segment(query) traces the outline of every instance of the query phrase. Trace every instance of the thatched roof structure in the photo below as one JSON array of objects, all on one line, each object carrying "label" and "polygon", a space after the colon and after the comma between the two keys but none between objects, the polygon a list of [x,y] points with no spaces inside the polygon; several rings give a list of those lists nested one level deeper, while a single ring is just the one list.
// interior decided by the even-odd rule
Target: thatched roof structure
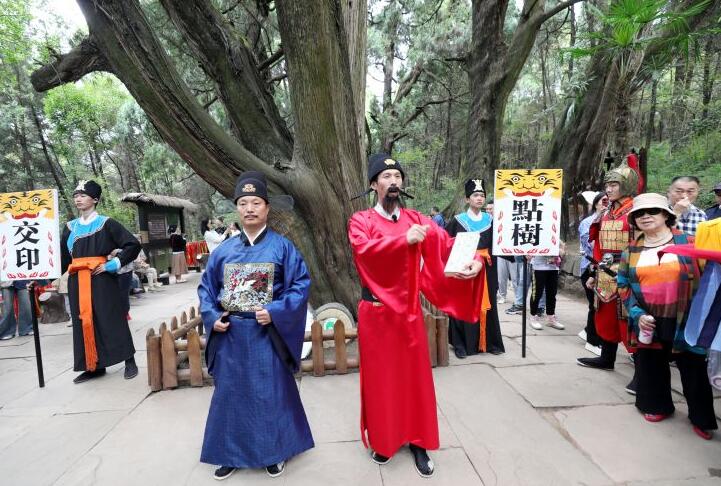
[{"label": "thatched roof structure", "polygon": [[188,200],[170,196],[142,193],[127,193],[122,196],[121,201],[126,202],[143,203],[166,207],[172,207],[185,209],[191,212],[197,212],[200,206]]}]

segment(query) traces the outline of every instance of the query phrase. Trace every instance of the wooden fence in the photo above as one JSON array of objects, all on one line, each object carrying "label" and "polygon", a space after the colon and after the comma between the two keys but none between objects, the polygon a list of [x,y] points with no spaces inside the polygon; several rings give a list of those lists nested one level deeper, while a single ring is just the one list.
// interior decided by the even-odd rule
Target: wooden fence
[{"label": "wooden fence", "polygon": [[[152,328],[147,331],[146,338],[148,382],[152,391],[172,389],[182,385],[199,386],[213,383],[203,358],[207,340],[203,335],[204,328],[196,307],[191,307],[189,312],[182,312],[179,319],[173,316],[169,326],[164,322],[160,325],[157,333]],[[311,358],[301,361],[301,372],[320,377],[330,371],[336,374],[345,374],[359,368],[360,363],[358,354],[349,355],[348,344],[357,338],[357,328],[347,331],[340,320],[335,323],[333,330],[324,330],[318,321],[314,321],[309,332],[305,333],[304,342],[312,342]],[[449,365],[448,332],[448,318],[423,298],[421,298],[424,320],[427,332],[430,360],[433,367]],[[323,345],[324,341],[334,341],[334,355],[326,360]]]},{"label": "wooden fence", "polygon": [[182,385],[187,385],[199,387],[213,382],[204,363],[203,355],[206,343],[203,333],[203,325],[195,307],[191,307],[189,312],[182,311],[180,318],[172,317],[169,328],[165,322],[160,325],[157,335],[151,327],[146,335],[148,382],[152,391],[172,389]]}]

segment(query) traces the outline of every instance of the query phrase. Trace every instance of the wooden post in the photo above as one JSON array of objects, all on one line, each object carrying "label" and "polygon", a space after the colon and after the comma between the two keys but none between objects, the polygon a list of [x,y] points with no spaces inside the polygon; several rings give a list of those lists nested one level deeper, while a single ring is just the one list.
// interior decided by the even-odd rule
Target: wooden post
[{"label": "wooden post", "polygon": [[431,363],[432,367],[437,367],[437,349],[436,330],[436,326],[435,317],[428,313],[424,313],[424,321],[427,332],[428,338],[428,345]]},{"label": "wooden post", "polygon": [[449,365],[449,354],[448,331],[449,322],[447,316],[436,316],[436,336],[437,352],[438,366],[442,366],[444,367]]},{"label": "wooden post", "polygon": [[170,327],[171,331],[176,330],[178,327],[178,321],[177,317],[173,316],[171,320],[171,322]]},{"label": "wooden post", "polygon": [[189,316],[188,316],[191,320],[196,317],[196,308],[193,306],[192,305],[189,311]]},{"label": "wooden post", "polygon": [[343,322],[339,320],[337,320],[334,325],[334,331],[336,369],[337,374],[347,374],[347,352],[345,338],[345,326]]},{"label": "wooden post", "polygon": [[325,374],[323,339],[323,333],[321,324],[317,321],[314,321],[311,328],[312,342],[313,375],[318,377],[326,375]]},{"label": "wooden post", "polygon": [[180,324],[181,326],[187,323],[188,321],[188,317],[186,312],[184,310],[181,314],[180,319]]},{"label": "wooden post", "polygon": [[161,347],[161,340],[160,336],[156,335],[152,328],[147,331],[146,339],[148,383],[152,391],[158,391],[162,389],[162,370]]},{"label": "wooden post", "polygon": [[190,382],[191,386],[200,387],[203,385],[203,379],[201,355],[201,347],[200,338],[197,332],[193,328],[187,333],[188,352],[188,356],[190,372]]},{"label": "wooden post", "polygon": [[161,338],[162,372],[162,379],[163,389],[169,389],[178,387],[177,366],[177,353],[175,349],[174,339],[170,331],[166,329],[162,329],[160,338]]}]

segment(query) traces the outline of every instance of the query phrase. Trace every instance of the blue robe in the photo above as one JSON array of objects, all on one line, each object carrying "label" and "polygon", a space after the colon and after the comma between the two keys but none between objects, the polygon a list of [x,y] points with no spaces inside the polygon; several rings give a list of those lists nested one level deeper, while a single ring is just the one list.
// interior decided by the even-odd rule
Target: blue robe
[{"label": "blue robe", "polygon": [[[238,468],[262,468],[288,459],[315,446],[293,373],[298,370],[305,327],[310,278],[301,254],[290,241],[271,230],[261,233],[252,247],[243,233],[224,242],[211,254],[199,288],[200,311],[208,338],[206,353],[209,371],[214,379],[215,387],[207,420],[200,462]],[[225,310],[221,305],[225,265],[239,263],[272,263],[274,268],[272,302],[263,306],[270,312],[272,323],[265,326],[258,324],[251,312],[231,313],[229,329],[223,333],[213,332],[213,325]]]}]

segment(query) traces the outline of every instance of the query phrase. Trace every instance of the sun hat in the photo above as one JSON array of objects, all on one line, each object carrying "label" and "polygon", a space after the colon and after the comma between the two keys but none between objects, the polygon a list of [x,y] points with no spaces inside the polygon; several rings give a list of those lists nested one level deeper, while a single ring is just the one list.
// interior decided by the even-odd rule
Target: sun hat
[{"label": "sun hat", "polygon": [[644,193],[633,198],[633,205],[632,209],[629,213],[629,218],[634,217],[634,213],[646,209],[656,208],[667,212],[671,216],[676,216],[669,205],[667,197],[657,193]]}]

